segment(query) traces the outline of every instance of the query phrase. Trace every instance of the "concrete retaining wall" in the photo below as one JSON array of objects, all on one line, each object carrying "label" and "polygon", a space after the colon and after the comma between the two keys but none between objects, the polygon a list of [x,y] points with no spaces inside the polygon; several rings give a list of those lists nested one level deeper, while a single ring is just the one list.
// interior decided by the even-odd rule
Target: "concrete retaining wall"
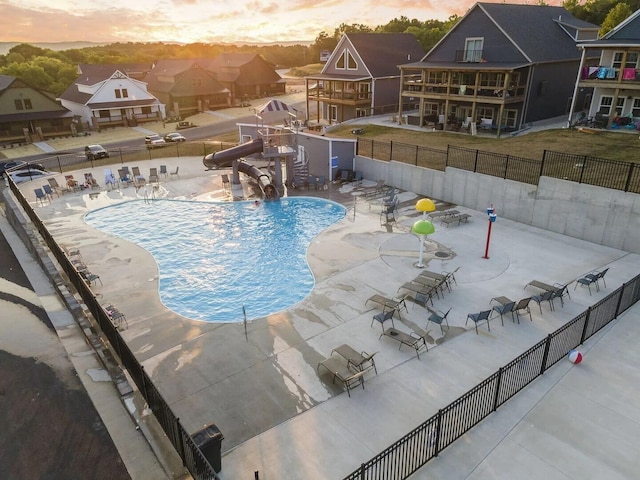
[{"label": "concrete retaining wall", "polygon": [[364,178],[374,180],[385,179],[388,185],[483,212],[491,203],[495,206],[498,216],[525,224],[603,245],[635,253],[640,253],[640,195],[546,177],[541,178],[538,186],[498,178],[449,167],[443,172],[392,161],[388,162],[356,156],[355,169],[363,174]]}]

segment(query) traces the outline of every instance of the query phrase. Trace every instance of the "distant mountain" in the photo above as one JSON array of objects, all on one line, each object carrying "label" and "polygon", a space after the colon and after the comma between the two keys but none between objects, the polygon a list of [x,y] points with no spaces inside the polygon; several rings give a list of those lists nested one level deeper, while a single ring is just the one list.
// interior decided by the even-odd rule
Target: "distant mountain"
[{"label": "distant mountain", "polygon": [[6,55],[11,48],[22,43],[27,43],[37,47],[50,49],[55,51],[59,51],[106,45],[113,42],[103,42],[103,43],[83,41],[75,41],[71,42],[0,42],[0,55]]}]

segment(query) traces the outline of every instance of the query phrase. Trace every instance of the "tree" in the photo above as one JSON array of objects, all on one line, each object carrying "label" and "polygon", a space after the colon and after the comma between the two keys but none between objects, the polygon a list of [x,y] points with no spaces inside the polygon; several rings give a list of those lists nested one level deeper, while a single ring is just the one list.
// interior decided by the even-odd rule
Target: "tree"
[{"label": "tree", "polygon": [[610,10],[603,22],[600,30],[599,31],[599,36],[602,37],[603,36],[622,22],[627,18],[632,15],[632,11],[629,5],[623,3],[619,3]]}]

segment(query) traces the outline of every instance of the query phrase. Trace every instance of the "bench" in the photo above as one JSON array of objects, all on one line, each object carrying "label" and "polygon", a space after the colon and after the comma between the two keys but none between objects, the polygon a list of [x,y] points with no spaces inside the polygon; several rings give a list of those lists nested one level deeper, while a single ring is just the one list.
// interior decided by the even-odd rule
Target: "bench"
[{"label": "bench", "polygon": [[447,229],[450,224],[451,224],[455,223],[459,225],[461,223],[468,223],[468,219],[472,216],[468,214],[457,214],[459,215],[455,215],[445,216],[445,217],[441,219],[441,224],[447,225]]},{"label": "bench", "polygon": [[432,219],[434,219],[442,217],[447,217],[457,215],[461,212],[455,209],[451,209],[447,210],[435,211],[427,214]]},{"label": "bench", "polygon": [[392,327],[383,331],[379,338],[385,336],[399,342],[399,350],[404,345],[412,347],[416,352],[418,359],[420,350],[423,348],[428,351],[427,343],[425,338],[429,331],[421,336],[413,332],[408,334]]}]

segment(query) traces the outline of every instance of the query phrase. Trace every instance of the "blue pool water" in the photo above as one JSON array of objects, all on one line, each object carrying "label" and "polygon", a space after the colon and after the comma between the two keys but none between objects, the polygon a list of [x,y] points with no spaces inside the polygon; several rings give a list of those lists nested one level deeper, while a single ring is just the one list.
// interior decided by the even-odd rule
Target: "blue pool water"
[{"label": "blue pool water", "polygon": [[305,298],[314,286],[314,279],[306,260],[306,252],[311,240],[323,230],[344,217],[346,211],[343,206],[323,199],[296,197],[273,202],[262,202],[256,207],[253,202],[214,203],[171,200],[131,201],[97,210],[85,215],[85,221],[93,227],[141,246],[153,255],[158,265],[160,298],[166,307],[185,317],[208,322],[234,322],[244,320],[242,306],[246,308],[247,319],[257,318],[286,309]]}]

